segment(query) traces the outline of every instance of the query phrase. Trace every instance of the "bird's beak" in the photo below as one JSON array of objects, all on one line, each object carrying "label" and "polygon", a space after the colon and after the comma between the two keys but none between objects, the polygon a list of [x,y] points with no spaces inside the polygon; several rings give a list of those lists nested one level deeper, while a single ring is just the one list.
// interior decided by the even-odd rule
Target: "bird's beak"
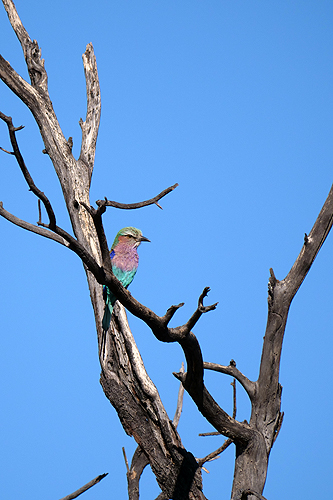
[{"label": "bird's beak", "polygon": [[141,236],[140,238],[140,242],[144,241],[149,242],[151,242],[149,239],[144,236]]}]

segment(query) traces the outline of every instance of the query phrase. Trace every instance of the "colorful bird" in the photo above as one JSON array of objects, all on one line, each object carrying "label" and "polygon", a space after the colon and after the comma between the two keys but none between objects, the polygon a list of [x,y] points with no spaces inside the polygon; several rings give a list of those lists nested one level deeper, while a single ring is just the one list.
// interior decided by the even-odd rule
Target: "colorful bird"
[{"label": "colorful bird", "polygon": [[[131,284],[138,268],[139,257],[137,251],[138,247],[142,241],[150,242],[150,240],[142,235],[141,230],[131,227],[125,227],[118,232],[113,243],[110,251],[110,255],[113,273],[126,289]],[[117,299],[107,286],[104,286],[103,291],[103,296],[105,303],[104,315],[102,321],[103,331],[106,332],[109,328],[114,305]]]}]

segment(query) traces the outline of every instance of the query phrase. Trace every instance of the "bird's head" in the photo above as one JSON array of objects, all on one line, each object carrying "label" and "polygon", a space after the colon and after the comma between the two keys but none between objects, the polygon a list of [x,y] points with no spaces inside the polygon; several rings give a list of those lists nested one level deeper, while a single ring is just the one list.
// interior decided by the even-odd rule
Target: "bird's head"
[{"label": "bird's head", "polygon": [[129,245],[136,247],[138,247],[142,241],[145,241],[150,242],[150,240],[142,235],[142,231],[138,229],[133,227],[125,227],[118,232],[113,243],[112,248],[113,250],[117,245],[118,243],[123,242]]}]

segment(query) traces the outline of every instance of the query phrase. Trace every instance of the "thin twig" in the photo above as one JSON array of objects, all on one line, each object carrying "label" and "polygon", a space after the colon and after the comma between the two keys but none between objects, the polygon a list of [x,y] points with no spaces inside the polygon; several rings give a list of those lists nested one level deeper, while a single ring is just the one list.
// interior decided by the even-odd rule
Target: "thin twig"
[{"label": "thin twig", "polygon": [[83,493],[101,481],[102,479],[108,475],[108,473],[106,473],[98,476],[74,492],[59,500],[72,500],[76,498]]}]

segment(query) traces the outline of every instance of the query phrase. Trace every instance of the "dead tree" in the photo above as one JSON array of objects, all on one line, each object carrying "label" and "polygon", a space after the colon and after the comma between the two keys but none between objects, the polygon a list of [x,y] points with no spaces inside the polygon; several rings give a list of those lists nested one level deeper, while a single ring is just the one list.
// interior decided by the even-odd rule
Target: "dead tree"
[{"label": "dead tree", "polygon": [[[20,77],[7,61],[0,55],[0,78],[31,111],[38,126],[48,155],[58,176],[73,229],[73,236],[58,226],[51,202],[43,191],[35,185],[19,149],[16,133],[23,127],[15,127],[12,118],[1,113],[0,117],[7,127],[12,150],[2,150],[13,155],[30,189],[38,197],[39,217],[37,225],[20,219],[10,213],[0,203],[0,215],[16,225],[64,245],[81,259],[86,273],[95,317],[98,342],[101,347],[103,307],[102,285],[107,285],[118,299],[107,336],[104,356],[100,355],[102,387],[106,396],[116,411],[126,433],[134,437],[139,446],[128,469],[129,499],[133,500],[139,497],[139,478],[145,466],[149,464],[162,491],[158,498],[180,500],[201,500],[205,498],[202,489],[201,471],[205,462],[215,456],[233,442],[236,450],[234,479],[231,496],[232,500],[261,499],[266,477],[269,454],[281,427],[283,416],[281,412],[281,386],[279,382],[279,369],[283,338],[290,304],[311,266],[332,225],[333,215],[333,187],[309,235],[305,235],[303,247],[290,271],[283,280],[277,280],[271,268],[268,290],[268,316],[258,380],[252,381],[240,372],[233,361],[227,366],[204,362],[198,341],[192,330],[202,315],[215,309],[216,304],[205,306],[203,302],[210,288],[205,288],[199,298],[197,308],[185,324],[172,328],[168,324],[182,304],[172,305],[163,316],[159,316],[137,301],[113,275],[107,242],[103,227],[102,216],[108,206],[124,209],[133,209],[156,203],[175,188],[176,184],[148,201],[125,205],[105,199],[97,201],[96,209],[91,206],[89,196],[90,182],[93,169],[101,106],[99,83],[96,62],[92,45],[88,44],[83,56],[87,93],[87,111],[85,121],[80,120],[82,135],[81,151],[78,160],[73,157],[71,139],[66,140],[56,117],[48,91],[48,79],[38,42],[31,40],[19,17],[12,0],[2,0],[8,17],[22,47],[31,83]],[[157,389],[147,374],[127,321],[125,308],[146,323],[158,340],[165,343],[178,342],[184,353],[187,365],[185,372],[175,373],[201,413],[219,433],[228,438],[224,447],[197,461],[190,451],[186,450],[177,431],[177,421],[171,422],[164,408]],[[244,388],[251,402],[252,411],[249,422],[241,422],[226,413],[204,386],[204,369],[217,371],[235,378]],[[48,219],[46,223],[42,221],[41,203],[45,208]],[[91,482],[95,484],[102,476]]]}]

